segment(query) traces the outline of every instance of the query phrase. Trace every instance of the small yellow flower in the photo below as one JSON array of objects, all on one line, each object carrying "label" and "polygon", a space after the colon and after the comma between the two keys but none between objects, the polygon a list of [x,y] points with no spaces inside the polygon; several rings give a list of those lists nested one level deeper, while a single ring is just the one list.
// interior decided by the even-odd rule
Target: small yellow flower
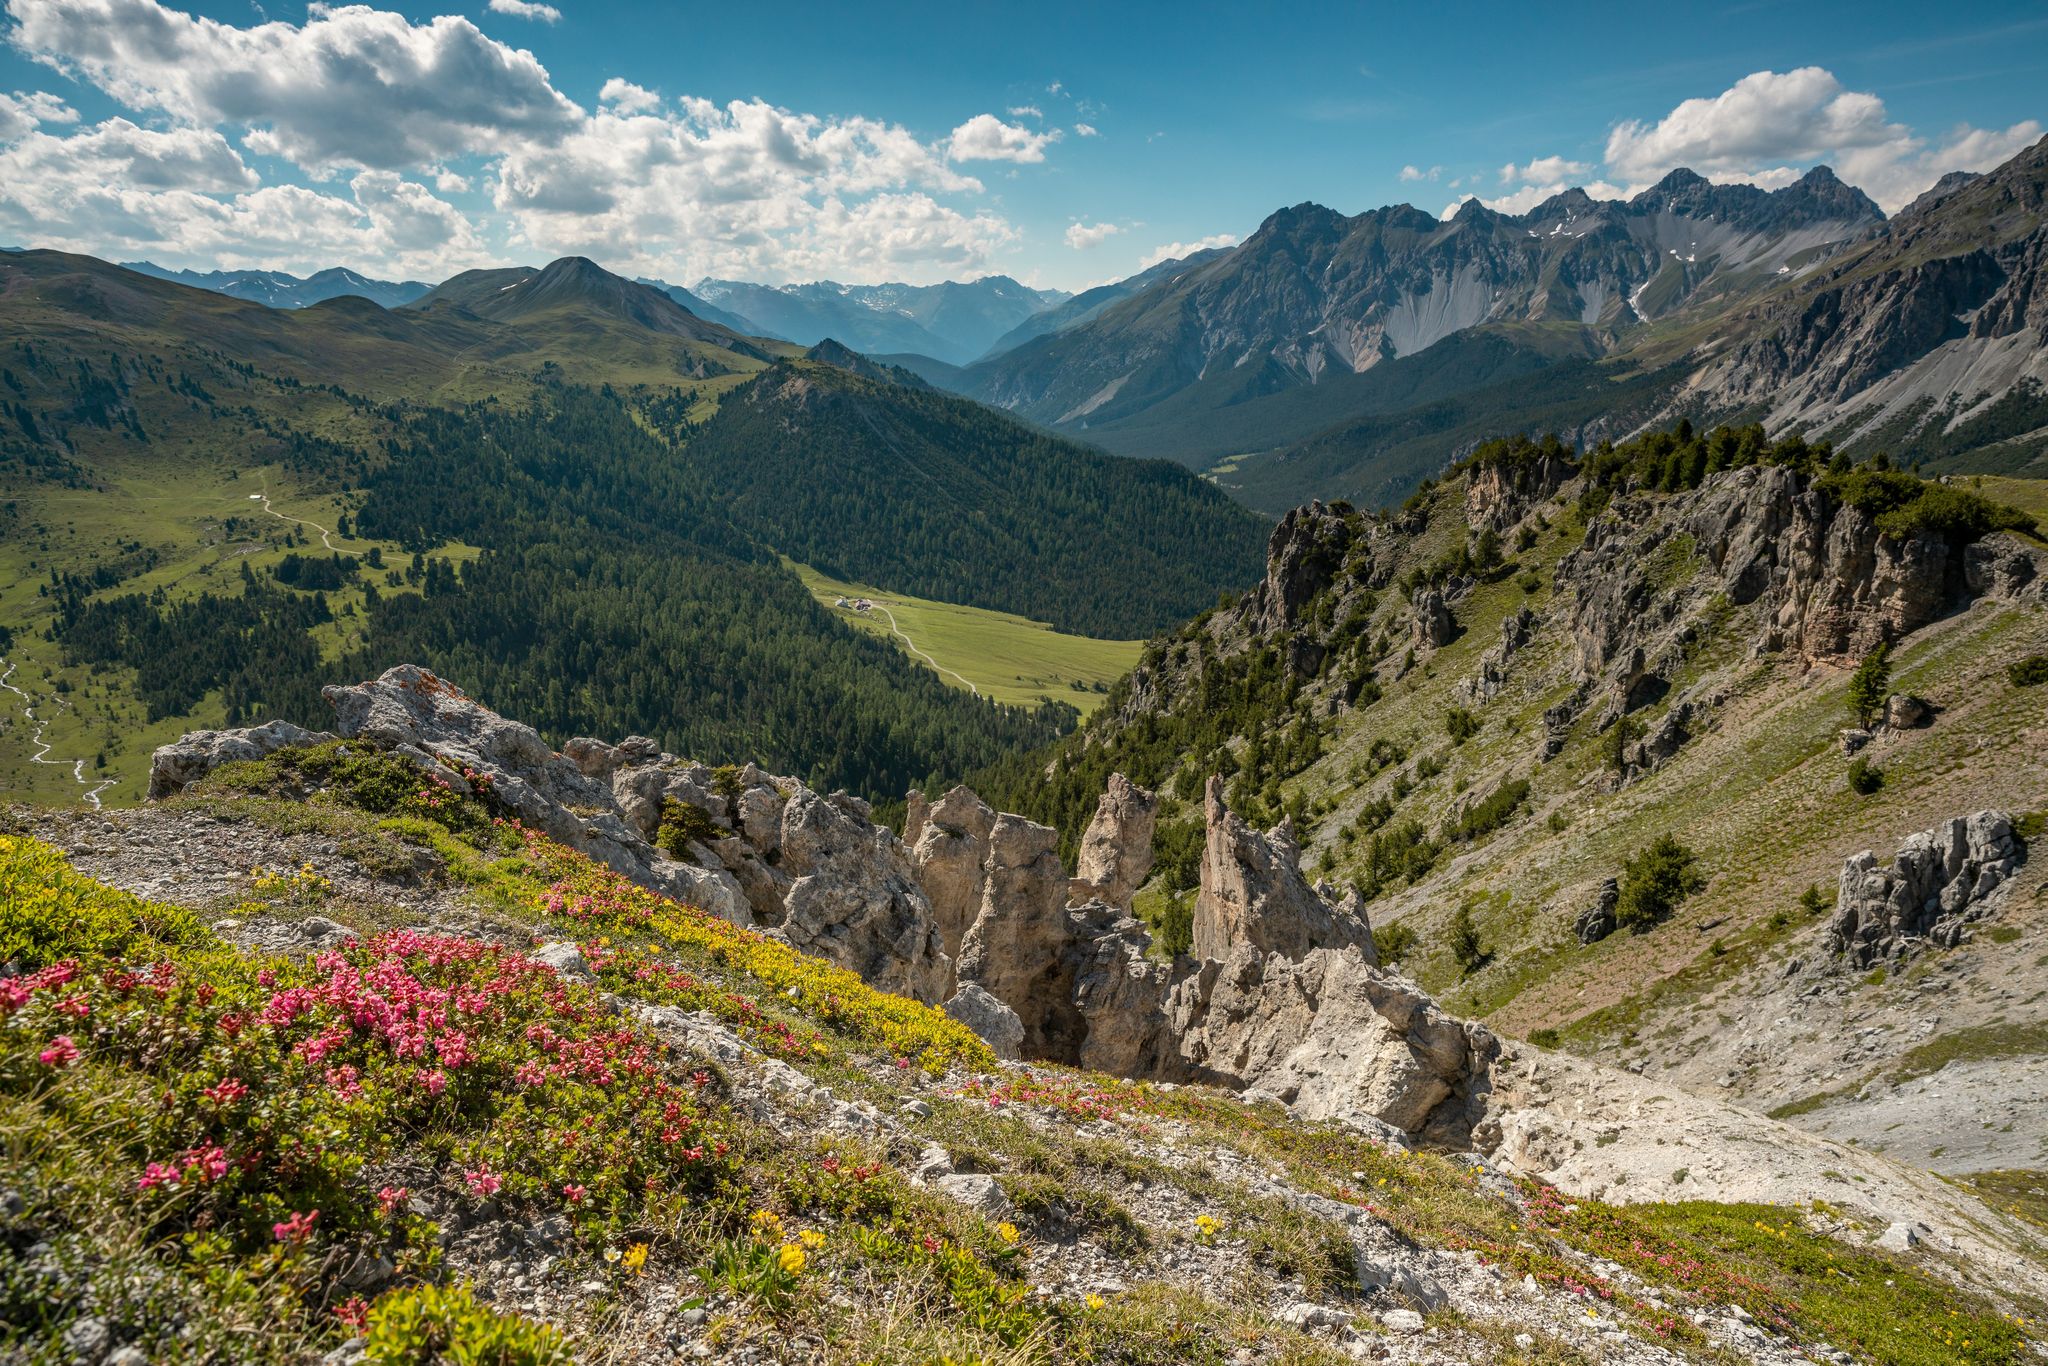
[{"label": "small yellow flower", "polygon": [[1017,1226],[1006,1220],[996,1226],[996,1236],[1007,1243],[1013,1243],[1017,1241]]},{"label": "small yellow flower", "polygon": [[782,1227],[780,1217],[774,1212],[764,1208],[756,1212],[750,1219],[757,1236],[764,1237],[779,1237]]},{"label": "small yellow flower", "polygon": [[1221,1229],[1222,1225],[1214,1216],[1205,1213],[1197,1216],[1195,1220],[1196,1232],[1203,1241],[1212,1240]]},{"label": "small yellow flower", "polygon": [[820,1231],[807,1229],[800,1232],[798,1238],[804,1247],[811,1250],[816,1250],[822,1247],[827,1239]]},{"label": "small yellow flower", "polygon": [[1106,1301],[1100,1294],[1090,1293],[1084,1301],[1086,1308],[1091,1311],[1099,1311],[1105,1307]]},{"label": "small yellow flower", "polygon": [[777,1265],[783,1272],[793,1275],[800,1273],[806,1264],[807,1258],[803,1249],[794,1243],[786,1243],[780,1249],[777,1256]]},{"label": "small yellow flower", "polygon": [[648,1244],[636,1243],[626,1250],[619,1262],[627,1270],[637,1274],[642,1271],[649,1252]]}]

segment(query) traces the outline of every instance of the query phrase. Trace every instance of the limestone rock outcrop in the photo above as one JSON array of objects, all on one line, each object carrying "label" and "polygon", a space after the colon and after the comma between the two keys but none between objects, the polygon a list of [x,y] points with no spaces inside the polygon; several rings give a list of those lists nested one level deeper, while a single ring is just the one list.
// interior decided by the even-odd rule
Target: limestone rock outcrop
[{"label": "limestone rock outcrop", "polygon": [[989,844],[999,814],[963,784],[952,789],[923,810],[916,837],[907,840],[920,883],[930,902],[947,952],[957,958],[966,934],[980,914],[987,889]]},{"label": "limestone rock outcrop", "polygon": [[1498,1051],[1498,1040],[1482,1026],[1451,1017],[1409,980],[1378,969],[1359,947],[1317,949],[1294,961],[1241,946],[1202,979],[1191,979],[1177,995],[1172,1026],[1192,1076],[1272,1092],[1305,1117],[1344,1120],[1370,1129],[1382,1125],[1407,1138],[1434,1143],[1462,1143],[1485,1112],[1487,1066]]},{"label": "limestone rock outcrop", "polygon": [[1412,638],[1414,647],[1419,650],[1437,648],[1449,643],[1456,636],[1456,623],[1443,592],[1432,586],[1417,589],[1412,600],[1414,617]]},{"label": "limestone rock outcrop", "polygon": [[1319,948],[1359,947],[1368,963],[1378,963],[1370,926],[1360,908],[1339,907],[1321,897],[1299,871],[1299,850],[1288,824],[1261,835],[1225,806],[1221,778],[1211,776],[1205,791],[1206,841],[1193,926],[1193,955],[1198,959],[1222,961],[1241,945],[1296,960]]},{"label": "limestone rock outcrop", "polygon": [[1153,793],[1132,783],[1122,773],[1112,773],[1095,814],[1081,840],[1070,898],[1076,904],[1096,898],[1126,913],[1131,909],[1133,897],[1151,873],[1158,800]]},{"label": "limestone rock outcrop", "polygon": [[1858,968],[1904,956],[1917,939],[1953,948],[1968,924],[1995,909],[1999,891],[2026,856],[2026,847],[2004,811],[1982,810],[1907,837],[1889,863],[1881,865],[1873,851],[1863,851],[1846,860],[1840,878],[1837,905],[1824,937],[1827,948]]},{"label": "limestone rock outcrop", "polygon": [[1020,1060],[1024,1041],[1024,1029],[1017,1013],[975,982],[962,983],[944,1005],[945,1014],[971,1029],[987,1043],[999,1059]]},{"label": "limestone rock outcrop", "polygon": [[1058,832],[1015,815],[1001,814],[989,830],[980,910],[963,938],[956,968],[961,982],[975,982],[1017,1012],[1024,1025],[1026,1053],[1032,1056],[1065,1059],[1074,1055],[1083,1031],[1073,1008],[1066,951],[1072,939],[1066,916],[1067,877],[1057,856]]},{"label": "limestone rock outcrop", "polygon": [[952,969],[929,903],[916,878],[914,866],[893,833],[872,823],[866,803],[840,793],[826,798],[803,788],[784,807],[779,838],[781,869],[793,879],[784,903],[783,931],[793,945],[852,969],[873,985],[931,1003],[944,998]]},{"label": "limestone rock outcrop", "polygon": [[327,733],[310,731],[289,722],[273,721],[254,727],[188,733],[175,742],[157,748],[153,753],[146,798],[153,801],[174,796],[218,767],[228,763],[255,760],[283,748],[311,744],[334,738]]}]

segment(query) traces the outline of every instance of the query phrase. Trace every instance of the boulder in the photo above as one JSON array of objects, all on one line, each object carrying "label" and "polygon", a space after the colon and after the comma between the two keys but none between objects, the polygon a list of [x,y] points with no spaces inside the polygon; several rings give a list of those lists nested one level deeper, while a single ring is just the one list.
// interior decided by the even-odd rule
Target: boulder
[{"label": "boulder", "polygon": [[1149,876],[1153,863],[1153,839],[1159,803],[1153,793],[1132,783],[1122,773],[1113,773],[1080,845],[1070,900],[1076,903],[1097,899],[1128,913],[1135,894]]},{"label": "boulder", "polygon": [[1581,911],[1573,922],[1573,931],[1580,943],[1588,945],[1599,941],[1612,934],[1618,926],[1616,911],[1619,893],[1618,879],[1608,878],[1603,883],[1595,903]]},{"label": "boulder", "polygon": [[1314,891],[1299,871],[1299,850],[1287,823],[1261,836],[1224,805],[1222,780],[1212,775],[1204,792],[1207,834],[1193,923],[1193,953],[1197,959],[1222,960],[1243,946],[1297,960],[1316,948],[1357,947],[1370,964],[1379,961],[1363,906],[1335,906]]},{"label": "boulder", "polygon": [[1882,865],[1872,851],[1863,851],[1844,861],[1835,909],[1824,938],[1827,949],[1858,968],[1904,956],[1915,941],[1928,940],[1950,948],[1961,941],[1966,925],[1995,909],[2000,891],[2027,855],[2007,813],[1987,809],[1908,836],[1889,862]]},{"label": "boulder", "polygon": [[1883,725],[1890,730],[1902,730],[1916,728],[1926,723],[1930,716],[1930,708],[1923,699],[1913,695],[1896,693],[1887,697],[1883,711]]},{"label": "boulder", "polygon": [[951,1018],[965,1025],[983,1039],[999,1059],[1014,1060],[1020,1059],[1025,1030],[1016,1012],[992,995],[977,983],[965,981],[944,1004],[945,1013]]},{"label": "boulder", "polygon": [[279,749],[312,744],[335,738],[329,733],[310,731],[289,722],[273,721],[254,727],[217,731],[208,730],[188,733],[175,742],[157,748],[152,756],[147,799],[153,801],[176,795],[197,780],[225,764],[259,759]]},{"label": "boulder", "polygon": [[1413,645],[1417,650],[1434,649],[1449,643],[1456,636],[1456,623],[1443,593],[1436,586],[1417,589],[1412,601],[1414,614],[1413,629]]}]

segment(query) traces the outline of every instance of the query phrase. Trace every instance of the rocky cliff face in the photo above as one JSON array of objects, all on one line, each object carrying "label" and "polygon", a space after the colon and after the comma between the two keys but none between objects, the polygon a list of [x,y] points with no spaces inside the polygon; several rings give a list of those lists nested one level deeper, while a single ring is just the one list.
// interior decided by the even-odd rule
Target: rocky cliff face
[{"label": "rocky cliff face", "polygon": [[1858,968],[1904,957],[1916,941],[1952,948],[1959,943],[1967,925],[1989,913],[2028,852],[2006,812],[1983,810],[1908,837],[1886,866],[1868,849],[1853,856],[1843,865],[1834,913],[1825,938],[1826,947]]},{"label": "rocky cliff face", "polygon": [[1776,424],[1802,422],[1829,435],[1846,436],[1897,419],[1911,429],[1931,420],[1947,428],[1981,404],[2048,378],[2048,293],[2041,280],[2048,253],[2048,141],[2036,145],[1988,175],[1945,183],[1901,215],[1882,240],[1786,292],[1740,329],[1748,338],[1727,354],[1704,364],[1692,382],[1692,396],[1718,408],[1764,407]]},{"label": "rocky cliff face", "polygon": [[1502,215],[1470,200],[1445,221],[1403,204],[1347,217],[1312,203],[1277,211],[1239,248],[1113,306],[1085,323],[1020,346],[968,372],[972,395],[1047,423],[1092,427],[1138,413],[1187,388],[1231,375],[1233,387],[1259,393],[1367,370],[1390,358],[1411,355],[1454,333],[1493,321],[1570,322],[1608,339],[1695,298],[1757,291],[1868,235],[1883,223],[1876,205],[1823,169],[1778,192],[1716,185],[1681,170],[1628,202],[1600,202],[1570,190],[1521,215]]}]

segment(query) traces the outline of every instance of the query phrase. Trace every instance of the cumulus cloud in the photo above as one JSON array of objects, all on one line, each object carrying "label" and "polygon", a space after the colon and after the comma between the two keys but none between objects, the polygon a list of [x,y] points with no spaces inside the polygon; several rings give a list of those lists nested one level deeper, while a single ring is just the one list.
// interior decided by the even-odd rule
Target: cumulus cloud
[{"label": "cumulus cloud", "polygon": [[1069,247],[1078,250],[1086,250],[1099,245],[1108,239],[1125,231],[1120,225],[1110,222],[1087,224],[1077,221],[1068,227],[1065,233],[1065,241]]},{"label": "cumulus cloud", "polygon": [[1035,131],[1020,125],[1005,123],[992,114],[983,113],[975,116],[954,129],[948,140],[949,156],[952,161],[1004,161],[1016,163],[1038,163],[1044,161],[1046,147],[1061,138],[1060,130]]},{"label": "cumulus cloud", "polygon": [[[1681,166],[1720,183],[1746,183],[1773,190],[1794,183],[1813,165],[1826,163],[1889,212],[1903,206],[1947,171],[1990,169],[2042,136],[2041,124],[2030,119],[2001,130],[1961,126],[1932,141],[1890,117],[1879,95],[1846,89],[1829,70],[1812,65],[1785,72],[1758,71],[1716,95],[1683,100],[1660,119],[1621,121],[1609,132],[1599,179],[1594,165],[1555,154],[1500,168],[1499,180],[1519,188],[1482,202],[1501,212],[1524,213],[1568,185],[1579,185],[1596,199],[1630,197]],[[1445,207],[1445,218],[1455,212],[1462,198]]]},{"label": "cumulus cloud", "polygon": [[544,3],[536,3],[532,0],[489,0],[488,10],[493,13],[529,20],[537,21],[552,25],[558,23],[562,17],[560,9]]},{"label": "cumulus cloud", "polygon": [[[310,269],[334,263],[428,276],[487,262],[580,252],[621,270],[685,279],[708,273],[779,281],[827,276],[928,281],[987,270],[1018,235],[999,213],[957,202],[987,191],[961,164],[974,161],[1040,162],[1060,136],[980,114],[932,143],[895,124],[859,117],[824,118],[752,100],[720,105],[688,97],[671,100],[621,77],[604,81],[593,110],[565,97],[533,54],[499,43],[459,16],[420,21],[366,6],[309,6],[305,22],[234,25],[177,11],[159,0],[5,0],[18,50],[98,88],[135,114],[63,137],[47,126],[77,117],[50,95],[0,95],[0,236],[110,255],[147,254],[172,263]],[[313,183],[263,185],[242,154],[281,157]],[[475,192],[488,204],[467,215],[441,196]]]},{"label": "cumulus cloud", "polygon": [[1083,122],[1074,124],[1074,131],[1077,136],[1085,138],[1095,137],[1099,135],[1098,129],[1090,124]]},{"label": "cumulus cloud", "polygon": [[44,92],[16,92],[12,94],[0,94],[0,143],[14,141],[44,123],[75,123],[79,116],[59,98]]},{"label": "cumulus cloud", "polygon": [[1593,168],[1587,163],[1554,155],[1533,160],[1523,167],[1510,163],[1500,169],[1499,178],[1504,183],[1520,180],[1535,186],[1557,186],[1583,177]]},{"label": "cumulus cloud", "polygon": [[1402,166],[1398,178],[1403,182],[1435,181],[1440,177],[1443,168],[1439,166],[1431,166],[1426,170],[1410,164]]},{"label": "cumulus cloud", "polygon": [[1216,233],[1198,239],[1192,242],[1172,242],[1156,248],[1140,260],[1139,267],[1141,271],[1166,261],[1185,257],[1196,252],[1215,248],[1235,246],[1240,240],[1237,235],[1228,233]]},{"label": "cumulus cloud", "polygon": [[609,106],[623,114],[651,113],[661,106],[661,97],[655,92],[620,78],[611,78],[604,83],[599,94],[600,104]]},{"label": "cumulus cloud", "polygon": [[1832,73],[1821,67],[1803,67],[1788,72],[1758,71],[1715,96],[1685,100],[1656,122],[1625,121],[1614,128],[1605,147],[1609,172],[1627,181],[1650,182],[1681,165],[1717,181],[1754,183],[1770,188],[1791,182],[1809,165],[1825,162],[1888,210],[1899,208],[1949,170],[1988,170],[2041,136],[2041,124],[2030,119],[2001,130],[1959,126],[1933,142],[1891,118],[1878,94],[1846,89]]},{"label": "cumulus cloud", "polygon": [[1043,112],[1038,106],[1029,104],[1008,107],[1007,112],[1009,116],[1015,118],[1027,117],[1043,119]]},{"label": "cumulus cloud", "polygon": [[581,110],[553,87],[537,58],[488,38],[466,18],[446,15],[417,26],[401,15],[360,6],[311,8],[304,25],[272,22],[244,29],[168,8],[154,0],[9,0],[15,46],[41,61],[90,80],[126,106],[197,125],[237,124],[250,129],[244,145],[322,173],[344,168],[405,169],[466,153],[494,151],[508,137],[557,137],[580,122]]}]

